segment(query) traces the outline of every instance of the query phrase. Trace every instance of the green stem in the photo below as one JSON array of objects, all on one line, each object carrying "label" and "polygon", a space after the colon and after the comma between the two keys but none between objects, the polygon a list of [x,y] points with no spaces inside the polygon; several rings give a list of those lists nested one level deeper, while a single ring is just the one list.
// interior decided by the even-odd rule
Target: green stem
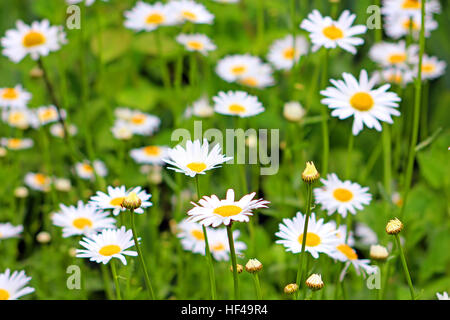
[{"label": "green stem", "polygon": [[398,234],[396,234],[395,237],[396,241],[400,254],[402,264],[405,277],[407,281],[409,288],[412,300],[415,300],[415,296],[414,289],[411,278],[409,270],[407,264],[403,249],[401,245],[400,238]]},{"label": "green stem", "polygon": [[419,42],[419,48],[420,46],[419,54],[418,73],[417,77],[415,81],[415,99],[414,103],[413,124],[413,129],[411,137],[411,142],[409,148],[409,152],[405,174],[404,181],[404,188],[403,197],[404,203],[401,210],[400,219],[403,219],[404,211],[406,207],[407,198],[410,190],[412,179],[412,175],[414,166],[414,162],[416,154],[415,148],[417,143],[418,138],[420,115],[421,104],[422,94],[422,65],[425,46],[425,36],[424,32],[425,18],[425,1],[421,1],[421,26]]},{"label": "green stem", "polygon": [[103,278],[105,293],[108,300],[112,300],[113,298],[112,289],[111,287],[109,274],[104,264],[101,264],[100,269],[101,267],[102,280]]},{"label": "green stem", "polygon": [[421,128],[420,133],[421,141],[425,140],[428,136],[428,107],[429,89],[429,85],[428,81],[424,83],[423,88],[423,102],[422,107],[421,124]]},{"label": "green stem", "polygon": [[229,244],[232,263],[233,270],[234,290],[234,299],[237,300],[239,299],[239,286],[237,268],[236,254],[235,251],[233,235],[232,230],[232,224],[230,223],[227,227],[227,232]]},{"label": "green stem", "polygon": [[[382,136],[383,151],[384,183],[384,190],[389,200],[391,197],[391,192],[392,194],[391,185],[392,166],[391,151],[391,130],[388,124],[384,123],[383,125]],[[390,206],[390,201],[385,203],[385,215],[387,214]]]},{"label": "green stem", "polygon": [[311,183],[307,183],[307,204],[305,218],[304,228],[302,236],[302,244],[299,265],[297,274],[297,278],[296,282],[299,288],[299,290],[297,294],[297,299],[299,299],[300,295],[300,290],[303,279],[303,268],[305,253],[306,242],[307,236],[308,225],[311,212],[312,198],[312,185]]},{"label": "green stem", "polygon": [[350,132],[348,143],[347,156],[347,158],[346,168],[345,175],[346,179],[350,179],[351,168],[353,163],[352,162],[352,155],[354,144],[354,136],[351,130]]},{"label": "green stem", "polygon": [[[323,174],[323,176],[326,176],[328,169],[329,147],[329,140],[328,117],[328,110],[327,106],[322,106],[321,110],[322,116],[322,142],[323,146],[322,159],[322,167],[321,171]],[[321,89],[324,89],[327,83],[328,79],[328,50],[324,48],[323,65],[321,83]]]},{"label": "green stem", "polygon": [[134,242],[137,250],[140,263],[143,271],[146,284],[147,291],[150,299],[155,301],[155,298],[153,290],[147,270],[146,266],[141,249],[139,243],[136,230],[134,216],[135,215],[134,210],[130,210],[131,218],[131,225],[133,236]]},{"label": "green stem", "polygon": [[[212,300],[216,300],[216,288],[215,275],[211,252],[210,249],[209,244],[206,227],[202,225],[203,234],[205,243],[205,251],[209,272],[210,285],[211,293],[211,298]],[[197,193],[197,200],[200,200],[200,191],[199,186],[198,175],[196,175],[195,178]]]},{"label": "green stem", "polygon": [[254,273],[253,276],[255,284],[256,293],[257,297],[258,300],[262,300],[262,294],[260,282],[258,273]]},{"label": "green stem", "polygon": [[112,274],[115,284],[116,296],[117,300],[122,300],[121,295],[118,278],[115,263],[115,261],[111,260],[110,263]]}]

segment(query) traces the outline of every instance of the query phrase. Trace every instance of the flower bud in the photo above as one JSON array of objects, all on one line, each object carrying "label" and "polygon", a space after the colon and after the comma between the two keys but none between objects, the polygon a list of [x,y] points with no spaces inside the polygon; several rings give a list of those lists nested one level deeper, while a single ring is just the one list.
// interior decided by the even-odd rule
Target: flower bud
[{"label": "flower bud", "polygon": [[389,221],[386,226],[386,232],[391,235],[393,235],[397,234],[403,229],[403,225],[401,221],[397,218],[396,218]]},{"label": "flower bud", "polygon": [[298,291],[298,285],[296,283],[292,283],[287,285],[286,285],[284,289],[284,292],[287,294],[292,294]]},{"label": "flower bud", "polygon": [[[243,267],[242,265],[238,264],[237,265],[237,272],[238,274],[242,273],[244,268]],[[231,264],[230,269],[230,271],[233,272],[233,267]]]},{"label": "flower bud", "polygon": [[312,274],[305,282],[309,289],[310,288],[312,290],[319,290],[323,288],[324,284],[322,280],[321,275],[317,274]]},{"label": "flower bud", "polygon": [[305,109],[302,107],[300,103],[294,101],[292,102],[288,102],[284,105],[283,112],[283,116],[288,120],[294,122],[298,122],[303,119],[306,113]]},{"label": "flower bud", "polygon": [[14,193],[15,197],[20,198],[26,198],[29,194],[29,192],[27,188],[23,186],[22,186],[15,188]]},{"label": "flower bud", "polygon": [[124,208],[131,210],[133,210],[139,208],[141,205],[141,200],[137,195],[135,192],[132,192],[128,194],[124,199],[121,206]]},{"label": "flower bud", "polygon": [[379,245],[372,245],[370,248],[370,258],[374,260],[386,260],[389,255],[387,248],[383,246]]},{"label": "flower bud", "polygon": [[38,233],[36,237],[37,242],[42,243],[40,244],[45,244],[50,242],[51,241],[51,237],[50,233],[49,233],[45,231],[42,231]]},{"label": "flower bud", "polygon": [[306,166],[303,172],[302,173],[302,180],[307,183],[312,183],[316,181],[320,178],[320,175],[315,166],[313,162],[312,161],[306,163]]},{"label": "flower bud", "polygon": [[263,267],[262,263],[256,259],[250,259],[247,263],[245,267],[246,271],[250,273],[255,273],[260,271]]}]

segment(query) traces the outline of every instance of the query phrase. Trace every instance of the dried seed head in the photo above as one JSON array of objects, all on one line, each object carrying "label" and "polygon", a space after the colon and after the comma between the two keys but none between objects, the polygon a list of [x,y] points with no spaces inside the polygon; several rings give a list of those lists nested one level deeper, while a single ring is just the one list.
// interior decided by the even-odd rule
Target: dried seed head
[{"label": "dried seed head", "polygon": [[286,285],[284,289],[284,293],[288,294],[292,294],[298,291],[298,285],[296,283],[292,283],[287,285]]},{"label": "dried seed head", "polygon": [[403,225],[401,221],[397,218],[396,218],[389,221],[386,226],[386,232],[391,235],[394,235],[399,233],[403,229]]},{"label": "dried seed head", "polygon": [[250,273],[255,273],[260,271],[263,267],[262,263],[256,259],[250,259],[247,263],[245,267],[246,271]]},{"label": "dried seed head", "polygon": [[[238,274],[242,273],[244,268],[241,264],[237,264],[237,272]],[[230,271],[233,272],[233,267],[231,264],[230,269]]]},{"label": "dried seed head", "polygon": [[317,274],[312,274],[305,282],[308,287],[312,290],[319,290],[323,288],[324,284],[322,280],[321,275]]},{"label": "dried seed head", "polygon": [[372,245],[370,248],[370,255],[371,259],[376,260],[386,260],[389,255],[389,253],[386,247],[379,245]]},{"label": "dried seed head", "polygon": [[139,208],[141,205],[141,200],[137,195],[135,192],[131,192],[125,197],[121,205],[122,207],[127,209],[132,210]]},{"label": "dried seed head", "polygon": [[320,175],[315,166],[313,162],[312,161],[306,163],[306,166],[302,174],[302,180],[307,183],[312,183],[316,181],[320,178]]}]

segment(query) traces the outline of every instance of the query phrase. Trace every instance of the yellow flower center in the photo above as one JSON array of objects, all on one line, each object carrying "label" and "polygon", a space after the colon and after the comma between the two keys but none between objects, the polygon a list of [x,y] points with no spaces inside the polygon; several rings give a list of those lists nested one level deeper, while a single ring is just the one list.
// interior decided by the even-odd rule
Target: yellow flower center
[{"label": "yellow flower center", "polygon": [[405,9],[420,9],[421,5],[420,1],[418,0],[404,0],[402,4],[402,8]]},{"label": "yellow flower center", "polygon": [[358,92],[351,97],[350,102],[351,106],[355,109],[361,111],[367,111],[371,109],[374,105],[374,101],[371,95],[365,92]]},{"label": "yellow flower center", "polygon": [[422,72],[427,73],[432,73],[435,69],[435,65],[430,63],[426,63],[428,64],[423,64],[422,68]]},{"label": "yellow flower center", "polygon": [[245,113],[246,110],[245,107],[239,104],[231,104],[228,108],[230,113],[237,114]]},{"label": "yellow flower center", "polygon": [[399,54],[394,54],[390,55],[388,59],[389,63],[393,64],[397,64],[402,63],[406,60],[406,54],[402,53],[397,53]]},{"label": "yellow flower center", "polygon": [[25,117],[24,117],[23,113],[19,112],[12,112],[9,116],[9,122],[13,124],[16,124],[24,120]]},{"label": "yellow flower center", "polygon": [[16,149],[21,147],[20,146],[22,145],[22,140],[20,139],[14,138],[12,138],[8,140],[8,148],[12,149]]},{"label": "yellow flower center", "polygon": [[409,19],[408,19],[403,22],[403,28],[407,30],[410,30],[410,28],[413,30],[417,30],[419,29],[419,25],[413,21],[412,21]]},{"label": "yellow flower center", "polygon": [[91,228],[92,228],[93,224],[91,220],[87,218],[78,218],[74,220],[73,221],[73,226],[78,229],[81,230],[85,229],[86,227]]},{"label": "yellow flower center", "polygon": [[[320,245],[321,241],[321,237],[316,234],[311,232],[307,232],[306,239],[306,246],[310,247],[314,247]],[[303,238],[303,232],[298,238],[298,242],[301,244],[302,244]]]},{"label": "yellow flower center", "polygon": [[252,87],[256,87],[258,84],[258,80],[256,78],[252,77],[245,77],[247,78],[243,78],[238,81],[242,84]]},{"label": "yellow flower center", "polygon": [[134,115],[131,119],[131,121],[133,124],[140,125],[144,123],[146,118],[144,114],[136,114],[138,115]]},{"label": "yellow flower center", "polygon": [[353,193],[347,189],[342,188],[338,188],[334,190],[333,195],[335,199],[341,202],[346,202],[350,201],[353,197]]},{"label": "yellow flower center", "polygon": [[223,205],[225,206],[221,206],[214,209],[213,213],[220,215],[223,217],[227,217],[234,216],[242,212],[242,208],[238,206],[234,205]]},{"label": "yellow flower center", "polygon": [[23,45],[28,48],[38,46],[43,44],[46,42],[46,38],[45,37],[41,32],[37,31],[31,31],[25,35],[23,39]]},{"label": "yellow flower center", "polygon": [[247,67],[243,65],[238,65],[233,67],[232,66],[231,72],[235,75],[241,75],[245,72],[246,72]]},{"label": "yellow flower center", "polygon": [[187,42],[187,46],[192,49],[197,50],[202,50],[204,47],[203,43],[199,41],[193,41],[195,40]]},{"label": "yellow flower center", "polygon": [[5,99],[9,100],[13,100],[17,99],[19,95],[17,91],[13,88],[5,88],[2,94],[2,98]]},{"label": "yellow flower center", "polygon": [[226,249],[224,244],[223,243],[219,243],[214,245],[210,248],[214,251],[222,251]]},{"label": "yellow flower center", "polygon": [[187,169],[188,168],[193,171],[199,173],[206,169],[207,167],[207,165],[205,163],[201,162],[192,162],[187,165]]},{"label": "yellow flower center", "polygon": [[200,241],[204,240],[205,239],[204,236],[203,232],[199,230],[192,230],[191,233],[192,236],[196,239]]},{"label": "yellow flower center", "polygon": [[285,49],[283,53],[284,58],[290,60],[292,60],[294,57],[294,52],[295,54],[294,48],[290,47],[290,48]]},{"label": "yellow flower center", "polygon": [[350,260],[354,260],[358,259],[358,257],[354,249],[349,246],[345,244],[341,244],[336,247],[337,251],[338,250],[342,253]]},{"label": "yellow flower center", "polygon": [[87,172],[89,173],[93,173],[93,171],[94,171],[92,166],[88,164],[83,164],[82,169]]},{"label": "yellow flower center", "polygon": [[143,148],[144,153],[149,156],[158,156],[160,153],[160,148],[156,146],[148,146]]},{"label": "yellow flower center", "polygon": [[113,198],[110,202],[110,205],[117,206],[121,206],[125,197],[115,197],[117,198]]},{"label": "yellow flower center", "polygon": [[182,15],[185,19],[191,20],[195,20],[197,19],[197,15],[195,13],[188,11],[184,11],[183,10]]},{"label": "yellow flower center", "polygon": [[160,24],[164,22],[164,16],[159,13],[153,13],[149,15],[148,15],[146,19],[146,23],[149,24]]},{"label": "yellow flower center", "polygon": [[113,245],[107,245],[102,247],[99,251],[100,254],[104,256],[111,256],[120,252],[121,250],[121,248],[117,245],[111,244]]},{"label": "yellow flower center", "polygon": [[57,113],[54,109],[50,109],[50,108],[40,112],[39,114],[39,118],[41,122],[42,122],[57,118]]},{"label": "yellow flower center", "polygon": [[324,28],[322,32],[328,38],[332,40],[335,40],[340,39],[344,37],[344,34],[342,30],[334,25],[330,25],[330,26]]},{"label": "yellow flower center", "polygon": [[0,300],[9,300],[10,296],[10,294],[7,290],[3,289],[0,288]]},{"label": "yellow flower center", "polygon": [[43,174],[37,173],[34,178],[37,184],[42,185],[44,185],[47,181],[47,177]]}]

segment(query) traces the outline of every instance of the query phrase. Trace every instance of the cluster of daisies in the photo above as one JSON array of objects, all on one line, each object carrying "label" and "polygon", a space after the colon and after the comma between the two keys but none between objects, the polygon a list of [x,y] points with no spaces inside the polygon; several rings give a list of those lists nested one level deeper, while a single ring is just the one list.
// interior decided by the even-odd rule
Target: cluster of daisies
[{"label": "cluster of daisies", "polygon": [[[313,212],[310,217],[306,236],[305,251],[310,253],[313,258],[317,259],[321,253],[328,255],[331,259],[345,263],[341,277],[341,282],[346,271],[350,265],[353,265],[358,275],[367,273],[371,274],[376,272],[376,268],[370,265],[370,259],[361,259],[354,248],[352,248],[355,242],[352,232],[344,225],[338,225],[332,220],[325,222],[323,218],[318,219]],[[359,210],[363,210],[363,206],[368,205],[372,198],[367,187],[362,187],[358,184],[347,180],[342,182],[335,173],[327,175],[327,179],[321,179],[323,186],[314,189],[314,194],[316,203],[321,205],[322,209],[330,215],[337,213],[343,218],[350,214],[355,215]],[[279,224],[279,230],[276,234],[277,238],[281,238],[275,242],[283,245],[287,251],[294,253],[300,253],[302,249],[303,235],[305,224],[305,216],[300,211],[293,219],[283,219],[283,223]]]},{"label": "cluster of daisies", "polygon": [[139,110],[135,110],[123,107],[119,107],[115,109],[115,114],[116,118],[111,130],[114,137],[120,140],[126,140],[131,139],[133,135],[150,136],[154,134],[159,128],[161,123],[160,119],[156,116],[143,112]]}]

